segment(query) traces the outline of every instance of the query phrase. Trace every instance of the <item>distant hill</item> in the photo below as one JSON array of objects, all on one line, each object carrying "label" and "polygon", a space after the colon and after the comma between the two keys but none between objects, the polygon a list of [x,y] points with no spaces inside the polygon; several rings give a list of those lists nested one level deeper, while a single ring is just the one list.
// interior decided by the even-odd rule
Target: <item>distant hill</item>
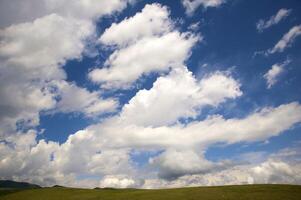
[{"label": "distant hill", "polygon": [[0,180],[0,188],[18,189],[30,189],[41,188],[41,186],[35,184],[31,184],[26,182],[19,182],[8,180]]},{"label": "distant hill", "polygon": [[104,200],[120,200],[124,199],[137,200],[223,200],[221,199],[230,200],[300,200],[301,194],[301,186],[295,185],[237,185],[235,186],[198,187],[153,190],[139,189],[82,189],[70,188],[52,187],[37,189],[22,190],[17,192],[6,194],[2,194],[6,191],[0,191],[0,199],[4,200],[72,200],[76,199],[85,200],[99,199]]},{"label": "distant hill", "polygon": [[52,188],[66,188],[63,186],[59,185],[56,185],[52,186]]}]

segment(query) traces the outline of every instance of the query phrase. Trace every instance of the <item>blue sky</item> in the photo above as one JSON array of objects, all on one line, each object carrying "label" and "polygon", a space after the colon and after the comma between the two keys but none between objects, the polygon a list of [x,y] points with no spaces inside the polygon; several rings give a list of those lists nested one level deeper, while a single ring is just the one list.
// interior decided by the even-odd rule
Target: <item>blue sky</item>
[{"label": "blue sky", "polygon": [[[1,130],[0,178],[33,182],[43,185],[59,184],[77,187],[140,187],[144,188],[255,183],[301,183],[300,160],[296,159],[300,156],[301,107],[301,56],[301,4],[298,0],[275,1],[215,0],[135,1],[119,0],[103,3],[94,1],[79,11],[77,5],[67,1],[58,2],[26,0],[27,5],[19,15],[12,15],[14,10],[23,4],[4,0],[0,6],[12,12],[2,12],[0,38],[1,84],[0,93],[2,97],[0,123]],[[17,155],[21,155],[12,169],[10,161]]]}]

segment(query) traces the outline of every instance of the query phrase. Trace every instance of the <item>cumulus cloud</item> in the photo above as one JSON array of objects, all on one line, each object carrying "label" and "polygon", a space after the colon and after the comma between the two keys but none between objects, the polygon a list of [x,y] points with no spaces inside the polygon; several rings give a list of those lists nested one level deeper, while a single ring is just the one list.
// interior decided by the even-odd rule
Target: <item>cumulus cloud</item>
[{"label": "cumulus cloud", "polygon": [[100,182],[100,187],[103,188],[135,188],[140,187],[143,182],[138,180],[138,181],[133,179],[133,178],[128,177],[125,175],[108,175],[110,176],[105,176]]},{"label": "cumulus cloud", "polygon": [[[99,40],[106,44],[115,44],[123,46],[115,50],[106,61],[103,68],[99,69],[100,68],[95,69],[89,73],[90,79],[96,83],[100,83],[103,88],[129,88],[131,84],[143,75],[153,72],[161,72],[166,71],[171,68],[181,66],[190,54],[191,49],[197,41],[201,40],[200,36],[195,35],[188,33],[181,33],[175,30],[170,30],[169,24],[172,24],[168,18],[169,13],[167,9],[158,4],[154,4],[150,5],[146,5],[142,11],[131,18],[124,20],[118,24],[114,24],[108,29],[104,33]],[[125,34],[123,34],[125,27],[129,31]],[[131,29],[132,26],[139,27],[135,29]],[[143,26],[139,25],[143,22]],[[122,35],[120,33],[122,29]]]},{"label": "cumulus cloud", "polygon": [[272,26],[277,24],[281,21],[285,19],[285,18],[289,16],[292,10],[290,9],[281,8],[276,14],[272,16],[267,20],[266,21],[262,19],[261,19],[257,22],[256,27],[258,31],[258,32],[262,32],[266,29],[270,28]]},{"label": "cumulus cloud", "polygon": [[185,9],[186,9],[186,13],[189,15],[193,14],[197,8],[201,6],[205,8],[212,7],[217,7],[224,3],[226,1],[224,0],[182,0],[182,3]]},{"label": "cumulus cloud", "polygon": [[151,158],[150,163],[155,166],[159,168],[159,177],[165,179],[170,180],[175,179],[181,176],[189,174],[208,173],[208,172],[213,170],[214,166],[215,167],[213,163],[205,159],[203,155],[198,155],[195,151],[189,150],[182,150],[168,149],[157,157],[153,158]]},{"label": "cumulus cloud", "polygon": [[10,136],[6,138],[6,143],[1,141],[0,146],[1,151],[0,158],[0,175],[2,178],[20,180],[25,180],[45,185],[46,184],[55,183],[55,180],[59,180],[60,176],[63,177],[63,176],[60,172],[56,171],[52,161],[51,160],[51,156],[54,151],[56,151],[59,145],[55,142],[45,142],[43,139],[36,143],[36,138],[37,134],[34,130],[30,130],[25,133],[20,133]]},{"label": "cumulus cloud", "polygon": [[57,66],[59,64],[64,64],[67,59],[76,59],[80,58],[85,45],[85,39],[93,34],[95,30],[93,24],[89,21],[76,20],[71,18],[65,18],[56,14],[52,14],[41,18],[39,18],[32,22],[14,25],[10,26],[0,31],[0,36],[2,40],[0,51],[1,56],[7,59],[8,64],[17,67],[21,65],[25,68],[34,68],[37,70],[36,75],[39,76],[38,71],[42,69],[43,77],[48,78],[48,74],[52,79],[54,75],[58,76],[59,70]]},{"label": "cumulus cloud", "polygon": [[78,112],[83,113],[87,116],[94,117],[92,116],[97,116],[104,113],[113,112],[117,109],[119,103],[116,99],[112,98],[103,99],[100,92],[89,92],[87,89],[78,87],[75,83],[68,83],[65,81],[61,81],[56,84],[58,89],[58,97],[59,99],[56,105],[56,111],[68,113],[71,112]]},{"label": "cumulus cloud", "polygon": [[179,67],[186,60],[191,48],[197,40],[196,37],[185,34],[181,34],[178,32],[172,32],[160,37],[150,37],[142,39],[136,43],[126,48],[114,52],[106,62],[105,64],[105,68],[92,70],[89,75],[93,82],[106,83],[102,86],[106,88],[115,87],[127,87],[137,79],[143,75],[152,72],[165,71],[172,67]]},{"label": "cumulus cloud", "polygon": [[114,23],[108,28],[104,32],[99,39],[100,42],[106,45],[116,45],[123,46],[129,43],[142,38],[148,36],[160,35],[169,31],[170,31],[173,25],[171,20],[169,18],[169,13],[168,8],[159,4],[148,4],[143,8],[141,12],[136,13],[133,17],[127,18],[119,23]]},{"label": "cumulus cloud", "polygon": [[263,77],[266,79],[267,83],[267,88],[271,88],[278,80],[279,76],[285,71],[284,67],[290,62],[288,61],[285,62],[280,64],[276,64],[272,65],[271,69],[267,70],[269,71],[265,73]]},{"label": "cumulus cloud", "polygon": [[[223,142],[229,144],[240,142],[244,142],[263,141],[273,136],[276,136],[301,121],[301,106],[296,102],[288,104],[284,104],[274,108],[270,108],[268,107],[253,113],[242,119],[235,118],[225,119],[219,115],[208,116],[204,121],[193,121],[187,124],[177,124],[170,126],[147,127],[139,126],[132,124],[124,123],[124,120],[116,118],[109,119],[103,124],[92,126],[87,130],[94,132],[100,132],[99,137],[109,137],[111,141],[116,137],[120,139],[114,141],[116,143],[101,143],[109,147],[130,147],[134,148],[145,147],[163,148],[174,147],[192,147],[196,145],[200,146],[204,145],[206,146],[218,142]],[[124,136],[121,138],[116,136],[120,135]],[[282,116],[287,116],[284,120]]]},{"label": "cumulus cloud", "polygon": [[[126,6],[127,1],[89,1],[89,3],[84,3],[87,1],[77,1],[70,4],[67,1],[56,1],[50,0],[40,1],[35,5],[38,7],[46,7],[36,20],[37,14],[32,10],[36,1],[32,0],[24,7],[20,6],[25,2],[18,1],[2,2],[0,3],[6,6],[1,8],[13,9],[24,8],[24,12],[31,16],[28,17],[29,22],[14,24],[0,30],[0,36],[1,40],[0,49],[0,72],[3,76],[0,77],[0,94],[2,98],[0,105],[1,110],[0,114],[1,136],[14,133],[18,127],[18,129],[33,127],[38,125],[40,112],[53,109],[57,106],[57,98],[60,94],[60,101],[58,110],[65,112],[79,111],[90,116],[113,110],[118,105],[112,98],[105,101],[97,94],[65,82],[64,87],[57,87],[57,82],[64,82],[66,76],[62,67],[69,59],[81,59],[87,43],[95,37],[95,23],[92,21],[98,17],[118,11]],[[79,99],[68,100],[65,94],[71,91],[78,95]],[[21,22],[16,18],[10,19],[10,13],[3,12],[12,23]],[[94,98],[85,101],[83,97]],[[63,90],[59,91],[55,90],[54,87]],[[65,8],[68,3],[68,9]],[[11,13],[20,13],[17,11]],[[93,12],[89,11],[93,8]]]},{"label": "cumulus cloud", "polygon": [[278,52],[282,52],[287,48],[291,46],[297,37],[301,35],[301,25],[299,25],[292,27],[281,39],[281,40],[276,43],[274,47],[268,50],[267,49],[266,55],[271,54]]},{"label": "cumulus cloud", "polygon": [[[203,153],[206,148],[215,143],[222,143],[229,144],[241,142],[263,141],[273,136],[279,135],[281,132],[290,128],[295,124],[301,122],[301,106],[297,103],[291,103],[274,108],[266,108],[241,119],[224,119],[220,116],[212,116],[202,121],[194,121],[186,125],[159,126],[155,128],[138,126],[133,124],[124,123],[119,119],[115,117],[99,124],[91,126],[70,136],[66,142],[60,145],[51,142],[35,141],[35,135],[19,140],[14,139],[19,146],[26,144],[25,148],[14,148],[6,142],[1,143],[2,151],[1,166],[7,178],[13,178],[15,175],[24,180],[32,180],[36,181],[35,177],[45,184],[55,182],[67,184],[75,180],[74,176],[81,174],[96,174],[104,176],[118,174],[133,174],[135,170],[130,157],[130,149],[145,150],[166,150],[153,158],[151,162],[157,167],[159,176],[166,179],[173,179],[180,176],[184,177],[189,175],[202,173],[207,176],[215,171],[214,169],[226,169],[232,163],[217,163],[206,160]],[[36,161],[34,167],[27,163],[28,157],[34,158],[31,153],[39,144],[46,147],[53,145],[41,158]],[[18,162],[14,162],[15,169],[9,169],[9,161],[21,160]],[[212,184],[222,183],[221,179],[214,181],[212,179]],[[69,182],[61,180],[64,176],[68,177]],[[47,180],[52,173],[52,179]],[[121,181],[113,180],[117,184]],[[22,177],[17,175],[22,173]],[[37,170],[30,171],[32,168]],[[10,152],[8,155],[4,152]]]},{"label": "cumulus cloud", "polygon": [[[256,112],[242,119],[224,119],[220,116],[212,116],[202,121],[194,121],[186,125],[161,126],[156,128],[139,126],[132,124],[124,123],[124,121],[116,117],[101,124],[88,127],[86,132],[95,136],[92,141],[96,142],[100,149],[114,149],[125,148],[145,150],[167,150],[151,160],[151,164],[154,164],[157,168],[159,176],[167,179],[171,179],[189,174],[202,173],[206,174],[211,172],[215,169],[221,169],[232,164],[230,163],[212,163],[204,159],[203,152],[211,145],[217,143],[231,144],[241,142],[245,142],[264,141],[269,138],[280,134],[286,130],[301,122],[301,106],[297,103],[292,103],[273,108],[266,108]],[[284,120],[283,116],[287,116]],[[171,159],[177,157],[179,159]]]},{"label": "cumulus cloud", "polygon": [[2,40],[0,47],[1,61],[0,73],[5,75],[0,77],[1,86],[0,93],[3,98],[0,104],[3,111],[0,118],[2,127],[6,127],[2,132],[12,132],[16,127],[16,122],[21,122],[25,125],[36,126],[39,122],[39,112],[45,110],[55,107],[54,93],[52,89],[51,80],[60,80],[65,78],[65,74],[60,66],[65,63],[67,59],[76,59],[80,58],[85,45],[85,39],[93,34],[94,28],[90,22],[67,19],[55,14],[38,19],[33,22],[13,25],[0,31],[0,36]]},{"label": "cumulus cloud", "polygon": [[[200,81],[198,81],[186,67],[173,69],[169,75],[160,77],[154,82],[153,87],[149,90],[140,90],[123,108],[121,114],[121,118],[129,123],[132,123],[143,126],[157,126],[175,123],[180,118],[184,119],[187,118],[194,118],[200,114],[201,109],[205,106],[216,106],[225,101],[226,99],[235,98],[243,94],[242,93],[239,88],[240,87],[239,83],[225,73],[217,72],[209,75]],[[177,87],[177,90],[172,89]],[[162,113],[166,113],[163,116]]]},{"label": "cumulus cloud", "polygon": [[[29,22],[12,25],[0,31],[1,42],[0,73],[5,75],[0,77],[1,110],[0,115],[1,136],[0,141],[0,178],[32,182],[47,186],[58,184],[71,186],[106,187],[141,187],[174,186],[200,184],[214,185],[225,183],[237,183],[248,180],[254,182],[293,182],[292,176],[298,172],[299,164],[276,156],[256,164],[233,167],[233,163],[225,161],[209,161],[204,154],[211,144],[222,143],[226,145],[242,142],[247,143],[264,140],[280,134],[301,122],[301,105],[297,102],[259,109],[241,118],[226,118],[220,115],[210,115],[201,120],[197,117],[205,106],[216,107],[230,99],[235,99],[242,95],[239,82],[228,73],[217,71],[206,75],[199,80],[184,66],[185,60],[189,57],[191,49],[202,37],[191,33],[182,33],[174,27],[167,8],[158,4],[147,5],[141,12],[112,26],[105,31],[98,41],[104,45],[113,49],[112,55],[107,59],[103,68],[91,71],[89,75],[93,81],[101,83],[104,88],[126,88],[142,76],[155,72],[163,72],[150,89],[141,89],[121,109],[120,113],[71,134],[65,142],[61,143],[38,139],[38,132],[33,128],[39,124],[40,113],[45,111],[68,112],[79,112],[92,117],[115,111],[119,103],[113,98],[103,98],[101,91],[91,91],[66,81],[66,76],[62,67],[69,59],[81,59],[88,43],[95,38],[95,21],[98,17],[118,11],[125,7],[128,1],[115,0],[110,1],[75,1],[71,3],[66,1],[47,0],[45,13],[54,12]],[[130,153],[134,151],[156,152],[150,158],[147,168],[151,168],[151,174],[148,178],[136,165]],[[223,1],[195,1],[207,7],[220,5]],[[133,30],[120,35],[122,29]],[[81,177],[98,177],[100,181]],[[133,178],[141,175],[146,181]],[[293,152],[281,152],[287,155]],[[286,36],[290,38],[297,36]]]},{"label": "cumulus cloud", "polygon": [[94,20],[104,15],[109,15],[115,12],[120,11],[126,7],[129,2],[134,2],[131,0],[116,0],[104,1],[92,0],[88,1],[84,0],[73,1],[63,0],[21,0],[23,1],[15,0],[2,0],[0,3],[0,27],[5,27],[10,25],[15,24],[33,21],[35,19],[40,18],[53,13],[56,13],[61,16],[66,17],[70,17],[79,19]]},{"label": "cumulus cloud", "polygon": [[65,174],[85,174],[104,175],[120,173],[130,173],[132,168],[129,153],[129,149],[127,148],[114,149],[104,148],[102,144],[105,141],[97,141],[97,135],[93,135],[95,133],[84,130],[81,130],[72,135],[69,136],[66,142],[61,145],[59,150],[55,152],[54,156],[54,160],[57,166],[57,170],[61,171]]},{"label": "cumulus cloud", "polygon": [[296,178],[299,182],[301,177],[301,176],[299,176],[300,172],[295,171],[295,167],[297,166],[291,166],[287,163],[280,161],[270,159],[270,160],[267,161],[263,163],[258,166],[252,168],[252,172],[253,172],[255,177],[255,181],[258,183],[266,183],[264,184],[271,183],[296,183]]},{"label": "cumulus cloud", "polygon": [[191,186],[211,186],[226,185],[249,184],[265,184],[269,183],[280,184],[278,183],[287,184],[301,184],[300,168],[301,162],[297,159],[300,151],[294,147],[291,148],[284,149],[274,154],[266,155],[263,161],[258,162],[258,163],[249,158],[247,163],[242,163],[234,165],[229,165],[217,170],[212,170],[207,173],[202,173],[182,176],[176,179],[169,180],[157,178],[150,179],[146,179],[141,188],[175,188]]},{"label": "cumulus cloud", "polygon": [[70,2],[69,0],[44,0],[47,8],[51,11],[49,12],[54,12],[60,14],[60,15],[69,17],[87,19],[96,19],[102,16],[111,14],[122,10],[126,7],[129,2],[134,1],[132,0],[112,0],[108,1],[90,0],[91,1],[82,0],[74,1]]}]

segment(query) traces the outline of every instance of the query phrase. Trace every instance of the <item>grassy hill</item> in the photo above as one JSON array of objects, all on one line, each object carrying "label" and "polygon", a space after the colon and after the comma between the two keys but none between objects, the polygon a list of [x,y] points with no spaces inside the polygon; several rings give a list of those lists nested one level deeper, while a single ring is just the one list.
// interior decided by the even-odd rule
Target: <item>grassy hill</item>
[{"label": "grassy hill", "polygon": [[4,188],[17,189],[27,189],[42,188],[39,185],[27,183],[28,182],[17,182],[9,180],[0,180],[0,188]]},{"label": "grassy hill", "polygon": [[[8,194],[0,195],[0,199],[7,200],[70,200],[113,200],[186,200],[217,200],[221,199],[226,200],[282,200],[297,200],[301,199],[301,186],[287,185],[245,185],[241,186],[231,186],[209,187],[198,187],[188,188],[170,189],[150,190],[128,189],[84,189],[62,188],[52,188],[30,189],[18,191]],[[4,191],[0,191],[0,193]]]}]

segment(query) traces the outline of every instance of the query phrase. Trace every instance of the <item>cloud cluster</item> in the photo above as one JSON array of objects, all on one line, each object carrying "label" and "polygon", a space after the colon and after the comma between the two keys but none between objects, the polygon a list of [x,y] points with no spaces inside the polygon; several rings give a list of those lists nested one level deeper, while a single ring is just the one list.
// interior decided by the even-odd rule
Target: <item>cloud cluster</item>
[{"label": "cloud cluster", "polygon": [[[106,99],[99,98],[99,94],[89,92],[89,91],[64,81],[66,76],[62,67],[69,59],[81,59],[87,43],[95,37],[95,29],[94,18],[120,10],[126,6],[126,1],[117,0],[108,2],[106,1],[89,1],[88,4],[83,1],[78,1],[70,6],[67,1],[62,1],[44,0],[43,3],[37,4],[48,9],[49,13],[45,11],[45,15],[31,21],[17,24],[13,24],[0,30],[0,36],[1,40],[0,49],[0,68],[2,76],[0,78],[0,94],[2,98],[0,104],[1,112],[0,114],[1,136],[13,133],[17,129],[33,127],[39,124],[39,115],[41,111],[52,109],[56,109],[66,112],[78,111],[90,116],[99,115],[100,113],[114,110],[118,104],[114,99]],[[56,108],[58,95],[61,101]],[[72,89],[73,95],[72,99],[68,97]],[[36,1],[27,1],[31,6]],[[4,6],[11,3],[3,1]],[[27,6],[25,10],[35,7]],[[88,103],[85,98],[91,98]],[[24,3],[18,1],[17,5]],[[6,19],[10,18],[9,14]],[[32,13],[28,10],[28,14]],[[68,10],[66,7],[68,3]]]},{"label": "cloud cluster", "polygon": [[[206,106],[216,106],[228,99],[233,99],[243,94],[242,93],[239,88],[240,84],[227,74],[220,72],[216,72],[205,77],[199,82],[188,69],[184,67],[181,68],[176,68],[167,75],[159,78],[154,82],[153,87],[149,90],[141,90],[130,100],[128,104],[124,105],[121,114],[120,113],[122,120],[128,123],[132,123],[143,126],[157,126],[176,123],[178,119],[194,118],[199,115],[202,108]],[[177,91],[173,89],[177,87]],[[163,116],[162,113],[166,113]]]},{"label": "cloud cluster", "polygon": [[100,182],[99,186],[102,188],[133,188],[142,187],[140,186],[144,183],[143,182],[142,180],[136,180],[132,178],[130,178],[124,175],[113,175],[115,176],[109,175],[111,176],[105,176]]},{"label": "cloud cluster", "polygon": [[[297,159],[300,154],[300,148],[297,146],[293,146],[279,151],[273,154],[265,155],[262,160],[258,161],[252,159],[248,156],[244,162],[238,163],[234,163],[230,161],[224,161],[224,167],[219,167],[218,170],[212,170],[205,173],[200,173],[182,176],[176,179],[169,180],[163,179],[151,179],[153,178],[146,179],[142,187],[145,188],[172,188],[176,187],[199,186],[201,185],[206,186],[229,185],[246,184],[263,184],[272,183],[277,184],[281,183],[285,184],[289,183],[294,184],[300,184],[301,180],[300,161]],[[254,152],[254,157],[262,157],[261,152]],[[240,157],[244,157],[242,154]]]},{"label": "cloud cluster", "polygon": [[82,0],[73,1],[63,0],[21,0],[23,1],[15,0],[2,0],[0,3],[0,27],[4,27],[8,26],[12,24],[17,24],[32,21],[35,19],[55,13],[61,16],[71,18],[91,20],[92,19],[96,19],[105,15],[109,15],[122,10],[126,7],[129,2],[133,2],[133,0],[112,0],[108,1],[88,0],[90,1]]},{"label": "cloud cluster", "polygon": [[113,98],[109,98],[103,99],[100,92],[90,92],[85,88],[79,88],[76,84],[72,83],[68,83],[65,81],[60,81],[55,84],[58,90],[58,101],[56,105],[55,112],[61,112],[66,113],[77,112],[82,113],[89,117],[93,117],[105,113],[112,112],[116,110],[118,106],[118,101]]},{"label": "cloud cluster", "polygon": [[114,24],[106,30],[100,38],[99,41],[105,45],[115,45],[117,49],[109,57],[102,68],[97,68],[90,72],[89,75],[90,79],[95,82],[100,84],[104,88],[128,88],[139,78],[152,72],[162,72],[167,71],[171,68],[181,67],[190,54],[191,49],[196,42],[201,39],[201,37],[190,33],[181,33],[173,28],[172,22],[169,16],[169,12],[167,8],[158,4],[152,4],[150,5],[146,5],[141,12],[130,18],[124,20],[117,24]]},{"label": "cloud cluster", "polygon": [[226,1],[224,0],[182,0],[182,3],[184,7],[186,10],[186,14],[191,15],[194,13],[197,8],[201,6],[205,8],[212,7],[217,7],[224,3]]},{"label": "cloud cluster", "polygon": [[277,24],[281,21],[285,19],[285,18],[289,16],[292,10],[290,9],[288,9],[282,8],[274,15],[269,18],[269,20],[264,21],[266,20],[261,19],[257,22],[256,27],[258,31],[258,32],[262,32],[266,29],[270,28],[272,26]]},{"label": "cloud cluster", "polygon": [[[226,118],[219,114],[200,117],[204,108],[215,108],[230,100],[235,100],[243,95],[239,81],[229,72],[216,71],[205,75],[199,79],[184,65],[193,47],[202,37],[189,32],[179,32],[171,19],[168,8],[159,4],[146,5],[139,13],[118,23],[114,23],[96,40],[95,22],[99,17],[119,11],[125,7],[129,1],[118,0],[108,1],[70,1],[44,0],[45,15],[32,21],[12,25],[0,30],[0,72],[6,76],[0,76],[0,111],[1,136],[0,143],[0,178],[32,182],[47,186],[57,184],[79,187],[142,187],[147,188],[195,185],[212,185],[246,183],[284,182],[299,183],[301,178],[292,179],[293,175],[300,174],[300,163],[294,161],[294,151],[284,151],[271,156],[260,163],[248,163],[238,164],[230,160],[212,161],[207,159],[205,153],[210,146],[217,143],[226,145],[238,143],[249,143],[266,140],[273,136],[277,136],[301,122],[301,106],[297,101],[272,107],[264,107],[239,118]],[[116,89],[124,88],[129,89],[136,80],[151,73],[161,73],[150,89],[140,89],[117,113],[72,134],[62,143],[37,139],[39,133],[34,129],[39,123],[40,114],[45,111],[64,112],[76,112],[92,117],[115,111],[120,106],[116,98],[102,98],[102,91],[90,91],[66,80],[66,75],[62,67],[69,59],[81,59],[89,43],[97,40],[100,46],[114,50],[101,68],[97,68],[89,72],[90,79],[105,88]],[[216,7],[224,1],[201,1],[185,1],[192,13],[198,5]],[[133,152],[151,152],[145,168],[139,167],[133,158]],[[267,79],[273,84],[279,73],[272,68],[272,72],[268,72]],[[296,36],[295,30],[283,39],[289,42]]]},{"label": "cloud cluster", "polygon": [[[127,174],[127,178],[116,178],[103,179],[100,185],[108,187],[112,186],[131,187],[138,182],[132,178],[137,177],[139,173],[135,167],[130,155],[131,150],[158,151],[159,154],[150,160],[150,165],[155,167],[160,178],[173,181],[179,177],[190,177],[196,174],[202,174],[209,176],[216,171],[225,170],[234,164],[227,162],[214,162],[207,160],[204,156],[204,152],[211,144],[218,143],[231,144],[241,142],[263,141],[284,131],[301,121],[301,106],[297,103],[292,103],[273,108],[266,108],[241,119],[225,119],[221,116],[210,116],[202,121],[194,121],[185,125],[181,124],[167,125],[155,127],[124,123],[124,119],[118,116],[109,119],[99,124],[93,125],[68,137],[67,141],[60,145],[55,142],[35,141],[36,133],[30,132],[8,140],[11,144],[1,143],[2,154],[1,165],[2,176],[10,178],[16,176],[20,179],[46,184],[60,183],[70,185],[78,175],[96,175],[108,177],[118,174],[123,177]],[[14,169],[10,168],[14,161]],[[70,177],[63,181],[63,177]]]}]

